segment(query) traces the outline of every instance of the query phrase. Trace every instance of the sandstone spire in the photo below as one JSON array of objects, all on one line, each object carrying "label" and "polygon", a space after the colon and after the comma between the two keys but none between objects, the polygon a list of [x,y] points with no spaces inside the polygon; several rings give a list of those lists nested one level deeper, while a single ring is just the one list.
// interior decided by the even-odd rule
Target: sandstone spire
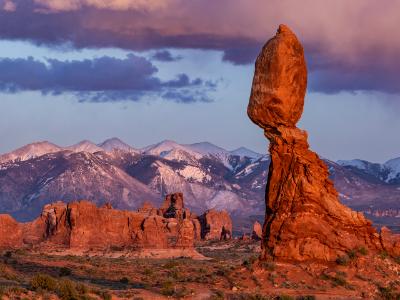
[{"label": "sandstone spire", "polygon": [[360,213],[353,211],[339,202],[338,194],[328,176],[327,166],[319,159],[317,154],[309,150],[306,132],[297,128],[296,125],[302,114],[307,83],[307,71],[303,48],[294,33],[285,25],[280,25],[276,35],[266,43],[257,59],[248,110],[248,115],[253,122],[262,128],[270,143],[269,149],[271,160],[266,192],[266,215],[263,230],[262,249],[263,247],[262,259],[271,256],[275,258],[301,261],[311,259],[331,261],[351,250],[361,247],[379,251],[386,250],[395,255],[400,254],[400,242],[398,238],[385,232],[385,239],[375,231],[370,222]]}]

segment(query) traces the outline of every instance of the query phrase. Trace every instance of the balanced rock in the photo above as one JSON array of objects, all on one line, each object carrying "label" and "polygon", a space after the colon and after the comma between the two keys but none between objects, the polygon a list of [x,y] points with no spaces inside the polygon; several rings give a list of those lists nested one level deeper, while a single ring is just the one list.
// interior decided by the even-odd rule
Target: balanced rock
[{"label": "balanced rock", "polygon": [[226,240],[231,239],[232,235],[232,221],[229,215],[226,211],[217,211],[213,209],[209,209],[211,210],[206,211],[203,215],[199,217],[200,223],[201,223],[202,231],[201,235],[203,239],[208,240]]},{"label": "balanced rock", "polygon": [[377,251],[386,250],[390,253],[395,253],[396,241],[390,233],[385,233],[387,243],[381,244],[381,237],[362,214],[354,211],[339,202],[338,194],[328,176],[328,170],[317,154],[309,150],[306,132],[297,128],[296,124],[302,114],[307,82],[307,71],[303,48],[297,38],[287,26],[280,25],[276,35],[266,43],[256,61],[254,78],[248,108],[248,115],[253,122],[262,128],[270,143],[269,150],[271,158],[266,193],[266,216],[262,244],[262,258],[272,257],[278,259],[302,261],[312,259],[331,261],[351,250],[362,247]]}]

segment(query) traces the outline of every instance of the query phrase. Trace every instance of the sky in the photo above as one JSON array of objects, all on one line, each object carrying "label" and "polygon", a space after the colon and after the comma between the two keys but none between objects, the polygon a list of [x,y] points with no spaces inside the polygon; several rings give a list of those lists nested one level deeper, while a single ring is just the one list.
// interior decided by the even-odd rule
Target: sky
[{"label": "sky", "polygon": [[183,143],[208,141],[230,150],[243,146],[262,153],[267,152],[267,142],[261,130],[247,119],[246,111],[256,56],[265,42],[273,36],[281,23],[287,24],[297,35],[304,46],[309,74],[309,78],[304,113],[298,127],[308,130],[310,146],[322,156],[333,160],[358,158],[376,162],[382,162],[400,155],[400,120],[398,116],[400,112],[400,33],[398,29],[400,17],[400,1],[344,0],[279,0],[50,0],[0,0],[0,154],[35,141],[47,140],[62,146],[73,144],[85,139],[98,143],[108,138],[117,137],[138,148],[167,139]]}]

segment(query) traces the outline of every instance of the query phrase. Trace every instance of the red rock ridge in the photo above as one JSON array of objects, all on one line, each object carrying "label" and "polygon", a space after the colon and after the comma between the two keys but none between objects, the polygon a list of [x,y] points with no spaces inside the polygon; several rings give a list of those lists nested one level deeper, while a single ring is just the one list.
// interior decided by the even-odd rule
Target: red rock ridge
[{"label": "red rock ridge", "polygon": [[[69,204],[58,202],[44,206],[41,216],[29,223],[18,223],[10,215],[0,215],[0,249],[15,249],[23,247],[32,248],[38,248],[42,250],[58,250],[67,249],[84,251],[97,250],[130,249],[188,249],[194,247],[194,242],[201,238],[201,225],[196,215],[184,208],[183,195],[180,193],[167,196],[161,209],[157,209],[148,203],[144,203],[143,207],[135,212],[112,209],[111,205],[105,205],[100,208],[88,201],[73,202]],[[224,218],[221,224],[231,223],[229,215],[211,210],[213,214]],[[213,219],[212,228],[218,227],[218,219]]]}]

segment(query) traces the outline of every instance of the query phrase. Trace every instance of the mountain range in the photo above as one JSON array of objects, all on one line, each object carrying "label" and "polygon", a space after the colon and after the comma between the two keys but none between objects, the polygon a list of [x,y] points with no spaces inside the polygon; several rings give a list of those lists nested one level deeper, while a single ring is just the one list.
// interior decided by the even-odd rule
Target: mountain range
[{"label": "mountain range", "polygon": [[[39,142],[30,144],[0,156],[0,213],[8,213],[21,221],[28,221],[38,216],[43,205],[57,200],[70,201],[80,199],[88,199],[100,205],[107,202],[120,209],[137,209],[146,201],[159,205],[166,193],[184,192],[186,206],[196,212],[200,212],[210,208],[225,209],[233,215],[236,232],[247,231],[254,220],[262,220],[264,212],[264,197],[270,159],[268,155],[259,154],[244,147],[229,151],[207,142],[191,144],[181,144],[168,140],[139,149],[132,147],[116,137],[97,144],[86,140],[68,147],[61,147],[49,142]],[[379,226],[386,225],[397,231],[400,223],[400,157],[382,164],[372,163],[364,160],[336,161],[325,160],[342,202],[359,211],[363,212]]]}]

